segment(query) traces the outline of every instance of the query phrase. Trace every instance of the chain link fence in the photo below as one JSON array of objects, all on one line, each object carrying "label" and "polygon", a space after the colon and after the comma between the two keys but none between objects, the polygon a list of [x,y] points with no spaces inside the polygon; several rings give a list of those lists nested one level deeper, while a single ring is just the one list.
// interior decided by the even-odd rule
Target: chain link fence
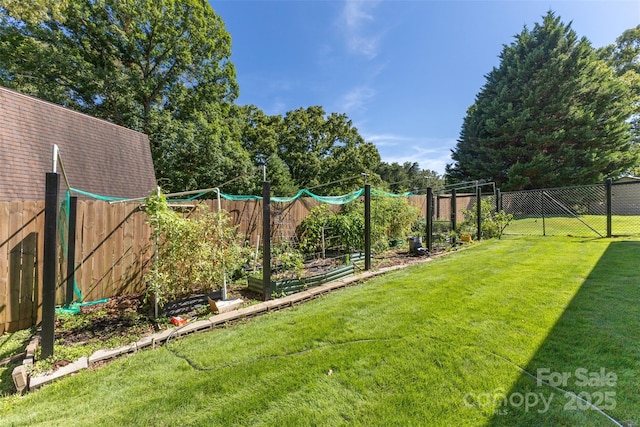
[{"label": "chain link fence", "polygon": [[640,235],[640,181],[633,182],[629,182],[613,183],[611,193],[611,212],[612,234],[620,236],[627,235]]},{"label": "chain link fence", "polygon": [[640,234],[640,182],[602,184],[501,193],[499,208],[513,215],[513,222],[505,229],[504,234],[521,235],[565,235],[585,237],[601,237]]}]

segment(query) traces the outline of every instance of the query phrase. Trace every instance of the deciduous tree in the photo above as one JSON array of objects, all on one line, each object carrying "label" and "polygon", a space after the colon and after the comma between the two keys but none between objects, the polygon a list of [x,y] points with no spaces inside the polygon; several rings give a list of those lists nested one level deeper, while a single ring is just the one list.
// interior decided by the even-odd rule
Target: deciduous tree
[{"label": "deciduous tree", "polygon": [[419,164],[415,162],[405,162],[401,165],[396,162],[390,163],[381,162],[376,169],[381,179],[392,193],[401,193],[409,191],[415,192],[416,191],[424,193],[427,186],[431,187],[435,191],[441,189],[444,185],[444,179],[436,172],[428,169],[421,170]]},{"label": "deciduous tree", "polygon": [[64,19],[62,12],[68,5],[68,0],[1,0],[0,7],[4,9],[10,17],[32,23],[39,23],[46,20],[50,17],[60,20]]},{"label": "deciduous tree", "polygon": [[300,189],[314,187],[313,192],[319,194],[342,194],[362,186],[361,173],[369,173],[371,183],[380,181],[374,171],[380,160],[379,153],[374,145],[365,141],[345,114],[334,113],[327,115],[321,106],[302,108],[287,112],[284,116],[269,116],[253,105],[239,108],[238,118],[242,129],[240,138],[244,147],[249,153],[255,165],[267,167],[267,177],[278,194],[289,195],[296,192]]},{"label": "deciduous tree", "polygon": [[[212,180],[227,180],[222,171],[237,173],[236,169],[224,166],[242,156],[239,146],[227,145],[226,137],[234,133],[219,114],[226,114],[238,94],[234,67],[229,58],[231,54],[231,39],[222,20],[205,0],[67,0],[68,6],[60,10],[64,20],[50,14],[40,23],[28,19],[20,20],[20,14],[7,15],[12,9],[0,9],[0,84],[149,134],[158,178],[175,182],[169,185],[170,189],[200,188],[213,184]],[[222,154],[225,150],[234,156],[227,158]]]},{"label": "deciduous tree", "polygon": [[[640,24],[634,28],[626,30],[621,36],[616,39],[616,43],[600,50],[601,55],[609,65],[613,67],[616,73],[631,88],[632,94],[636,96],[633,102],[635,107],[629,121],[631,125],[634,143],[640,145]],[[635,174],[640,174],[640,165],[636,165],[635,170]]]}]

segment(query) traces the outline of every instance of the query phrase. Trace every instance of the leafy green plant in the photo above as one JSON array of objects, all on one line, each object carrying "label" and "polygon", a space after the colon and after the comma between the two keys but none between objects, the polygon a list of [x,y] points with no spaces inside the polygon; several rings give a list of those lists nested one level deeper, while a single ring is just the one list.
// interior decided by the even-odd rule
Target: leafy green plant
[{"label": "leafy green plant", "polygon": [[424,234],[426,230],[426,217],[424,216],[419,216],[414,222],[411,227],[411,231],[414,235],[416,234],[421,235],[419,234]]},{"label": "leafy green plant", "polygon": [[496,224],[498,228],[498,234],[497,236],[499,240],[503,234],[506,227],[510,224],[513,219],[513,215],[504,212],[506,211],[502,210],[493,215],[493,220]]},{"label": "leafy green plant", "polygon": [[315,254],[321,250],[323,232],[329,225],[336,214],[330,210],[328,205],[324,204],[312,209],[309,214],[301,223],[296,230],[300,243],[300,248],[303,253],[309,255]]},{"label": "leafy green plant", "polygon": [[409,205],[406,198],[379,196],[372,199],[371,215],[372,229],[372,237],[371,235],[372,249],[375,252],[383,252],[389,248],[389,242],[406,239],[407,235],[411,234],[412,228],[418,218],[419,214],[417,207]]},{"label": "leafy green plant", "polygon": [[323,236],[329,234],[336,237],[338,243],[347,254],[354,250],[363,247],[364,237],[364,220],[362,214],[353,210],[344,209],[337,213],[333,212],[328,205],[320,205],[312,210],[308,216],[302,221],[297,230],[300,242],[300,248],[302,252],[308,255],[316,254],[322,250]]},{"label": "leafy green plant", "polygon": [[[494,238],[496,237],[500,239],[505,229],[513,219],[513,215],[505,213],[504,210],[494,213],[492,206],[487,200],[481,200],[481,230],[483,238]],[[461,233],[472,234],[477,233],[477,202],[470,210],[464,211],[465,220],[460,226]]]},{"label": "leafy green plant", "polygon": [[304,258],[301,252],[295,249],[292,245],[287,242],[281,242],[271,247],[271,260],[272,272],[282,278],[298,278],[302,277],[304,266]]},{"label": "leafy green plant", "polygon": [[[364,247],[364,205],[360,203],[351,203],[342,206],[339,212],[335,213],[326,205],[322,205],[312,210],[310,214],[301,224],[298,229],[298,234],[301,242],[300,246],[304,253],[309,254],[317,253],[321,248],[323,227],[331,230],[331,234],[338,237],[341,245],[346,253]],[[391,242],[404,241],[411,232],[412,226],[418,220],[418,209],[408,204],[406,198],[380,196],[372,198],[371,209],[371,243],[373,252],[382,252],[388,249]]]},{"label": "leafy green plant", "polygon": [[222,283],[225,272],[239,269],[246,258],[243,246],[237,244],[240,240],[236,227],[232,226],[226,211],[210,212],[205,204],[200,204],[192,218],[184,218],[169,207],[165,195],[151,195],[146,201],[146,210],[148,221],[153,228],[153,238],[157,244],[157,255],[154,261],[154,266],[146,273],[145,278],[148,284],[147,291],[147,298],[153,297],[160,306],[172,299],[198,292],[206,292],[219,288]]}]

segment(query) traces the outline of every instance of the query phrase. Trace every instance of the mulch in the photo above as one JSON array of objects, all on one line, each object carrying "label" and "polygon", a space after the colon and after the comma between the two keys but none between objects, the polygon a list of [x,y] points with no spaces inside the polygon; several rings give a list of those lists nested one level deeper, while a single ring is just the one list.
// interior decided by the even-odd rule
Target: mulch
[{"label": "mulch", "polygon": [[[83,344],[94,342],[98,340],[103,341],[116,337],[123,337],[133,334],[143,336],[152,334],[171,325],[164,318],[159,322],[153,320],[151,305],[144,302],[144,295],[132,295],[113,297],[104,303],[94,305],[82,306],[79,316],[87,317],[88,321],[79,322],[75,319],[69,319],[69,316],[61,316],[56,321],[56,341],[62,345]],[[374,266],[378,268],[387,267],[395,265],[408,265],[424,261],[426,257],[413,255],[404,249],[386,253],[383,257],[376,257],[373,262]],[[334,260],[318,260],[307,265],[304,275],[316,275],[336,267]],[[246,301],[255,300],[261,300],[261,296],[250,291],[243,287],[235,288],[231,285],[228,292],[228,298],[241,298]],[[65,322],[73,322],[73,327],[65,327]],[[189,317],[190,313],[184,313],[182,317]]]}]

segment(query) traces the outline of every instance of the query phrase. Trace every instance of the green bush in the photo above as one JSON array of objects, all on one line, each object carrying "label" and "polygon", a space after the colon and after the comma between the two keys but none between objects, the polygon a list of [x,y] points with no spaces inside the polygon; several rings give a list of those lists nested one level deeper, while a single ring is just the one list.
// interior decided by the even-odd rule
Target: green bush
[{"label": "green bush", "polygon": [[[504,230],[513,219],[513,214],[505,214],[504,210],[494,213],[492,212],[493,208],[491,204],[485,200],[481,200],[481,226],[482,238],[501,238]],[[477,234],[477,202],[470,210],[464,211],[465,222],[461,223],[459,230],[463,233]]]},{"label": "green bush", "polygon": [[328,230],[330,235],[336,237],[346,253],[363,247],[364,241],[364,220],[362,215],[355,211],[342,211],[338,213],[333,212],[328,205],[320,205],[312,210],[308,216],[302,221],[297,230],[298,235],[302,252],[308,255],[316,254],[322,250],[322,243],[323,229]]},{"label": "green bush", "polygon": [[389,243],[395,241],[400,240],[405,241],[408,235],[412,234],[412,227],[417,221],[419,216],[419,212],[417,208],[408,204],[408,199],[402,198],[381,196],[373,198],[371,210],[372,231],[371,242],[373,252],[383,252],[389,248]]},{"label": "green bush", "polygon": [[[322,241],[322,227],[329,228],[332,236],[337,236],[344,251],[348,253],[364,247],[364,205],[360,203],[351,203],[342,206],[338,213],[332,212],[328,205],[321,205],[313,209],[310,214],[301,224],[298,229],[301,250],[308,255],[321,251]],[[408,204],[407,198],[400,198],[380,196],[372,198],[371,211],[371,243],[373,252],[382,252],[388,249],[391,242],[406,239],[407,235],[411,234],[412,226],[418,218],[418,209]]]},{"label": "green bush", "polygon": [[147,222],[154,228],[152,238],[157,245],[157,255],[152,268],[145,274],[145,279],[148,284],[147,291],[147,298],[156,299],[157,304],[161,306],[168,301],[199,292],[208,292],[221,287],[225,272],[240,269],[246,258],[245,249],[237,243],[240,241],[236,228],[230,224],[230,219],[225,211],[211,212],[206,205],[200,203],[192,219],[184,218],[169,207],[165,195],[151,195],[146,201]]},{"label": "green bush", "polygon": [[304,258],[301,252],[292,247],[292,245],[284,241],[274,245],[271,249],[271,265],[272,273],[280,279],[285,278],[298,278],[302,277],[304,268]]}]

